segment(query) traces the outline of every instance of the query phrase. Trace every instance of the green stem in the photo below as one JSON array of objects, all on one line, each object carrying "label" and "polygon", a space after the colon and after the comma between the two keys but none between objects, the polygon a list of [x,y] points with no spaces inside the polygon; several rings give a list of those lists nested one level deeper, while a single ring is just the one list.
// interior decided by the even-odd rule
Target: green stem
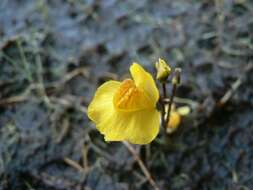
[{"label": "green stem", "polygon": [[163,82],[162,85],[163,96],[161,101],[162,103],[162,125],[166,131],[166,120],[165,119],[166,109],[165,105],[166,107],[166,104],[164,100],[167,99],[166,84],[166,82]]},{"label": "green stem", "polygon": [[170,101],[168,106],[167,115],[165,120],[165,124],[168,124],[170,119],[170,115],[171,111],[174,98],[176,94],[177,84],[173,84],[172,89],[172,93],[170,97]]},{"label": "green stem", "polygon": [[166,115],[165,123],[168,124],[170,120],[170,115],[173,103],[174,98],[176,94],[177,86],[179,83],[180,85],[180,78],[181,70],[180,68],[176,68],[175,71],[175,75],[172,79],[172,84],[173,84],[172,88],[172,92],[169,100],[170,100],[167,112],[167,117]]}]

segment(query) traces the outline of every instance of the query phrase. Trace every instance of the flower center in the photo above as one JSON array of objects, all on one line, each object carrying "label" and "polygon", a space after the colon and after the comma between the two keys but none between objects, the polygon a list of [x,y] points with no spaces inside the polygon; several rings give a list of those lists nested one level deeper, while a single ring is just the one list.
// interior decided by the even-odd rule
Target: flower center
[{"label": "flower center", "polygon": [[127,79],[123,81],[119,88],[114,95],[113,99],[114,107],[119,110],[124,111],[135,111],[151,107],[151,104],[148,98],[144,92],[135,85],[134,81],[130,79]]}]

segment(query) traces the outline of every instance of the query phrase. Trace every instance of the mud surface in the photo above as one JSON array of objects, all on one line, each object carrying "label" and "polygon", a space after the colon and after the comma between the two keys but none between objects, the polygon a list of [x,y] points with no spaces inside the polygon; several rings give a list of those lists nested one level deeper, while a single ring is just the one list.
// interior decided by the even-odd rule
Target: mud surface
[{"label": "mud surface", "polygon": [[[99,190],[152,189],[132,156],[121,143],[105,143],[85,114],[86,108],[97,86],[108,79],[123,79],[132,61],[141,62],[150,72],[154,72],[153,64],[160,56],[169,61],[172,67],[181,67],[183,71],[182,76],[182,83],[178,90],[177,96],[195,102],[198,106],[183,122],[179,130],[170,137],[165,144],[161,135],[147,147],[136,147],[160,189],[183,189],[187,190],[198,189],[253,189],[253,71],[253,2],[249,0],[198,1],[194,0],[167,1],[157,0],[126,1],[114,0],[98,1],[94,0],[58,1],[28,0],[0,0],[0,190],[24,190],[28,189],[45,190],[77,190],[86,189]],[[222,97],[234,88],[233,95],[220,107]]]}]

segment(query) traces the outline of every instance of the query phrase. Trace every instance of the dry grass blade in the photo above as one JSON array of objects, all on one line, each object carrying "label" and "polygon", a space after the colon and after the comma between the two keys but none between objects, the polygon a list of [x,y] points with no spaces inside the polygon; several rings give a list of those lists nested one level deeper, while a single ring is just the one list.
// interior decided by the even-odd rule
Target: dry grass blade
[{"label": "dry grass blade", "polygon": [[123,143],[129,151],[133,156],[138,163],[142,171],[149,182],[155,190],[159,190],[159,187],[158,186],[151,175],[147,168],[141,159],[138,154],[132,146],[127,142],[123,141]]},{"label": "dry grass blade", "polygon": [[87,108],[79,104],[75,103],[78,98],[73,96],[67,96],[69,97],[61,98],[55,97],[51,97],[49,98],[51,102],[60,104],[61,105],[68,107],[70,107],[74,108],[79,111],[86,114],[87,112]]},{"label": "dry grass blade", "polygon": [[83,157],[82,162],[83,168],[86,170],[88,170],[89,166],[88,161],[88,152],[89,148],[88,145],[84,144],[84,146],[82,150],[82,155],[83,155],[82,159]]},{"label": "dry grass blade", "polygon": [[62,131],[61,132],[57,138],[56,143],[61,143],[62,141],[67,135],[69,133],[70,125],[68,118],[65,118],[63,121],[62,127]]},{"label": "dry grass blade", "polygon": [[78,75],[82,75],[86,77],[88,77],[89,73],[87,69],[85,68],[78,68],[74,70],[68,73],[67,72],[67,76],[66,74],[63,80],[64,82],[65,83]]},{"label": "dry grass blade", "polygon": [[[239,88],[242,83],[242,77],[244,76],[241,76],[232,84],[230,89],[226,91],[226,92],[220,100],[219,99],[218,106],[220,106],[220,107],[224,105],[228,102],[228,101],[233,95],[235,91]],[[247,74],[253,67],[252,63],[249,63],[244,69],[243,75]]]},{"label": "dry grass blade", "polygon": [[79,164],[75,161],[68,158],[64,158],[64,162],[66,163],[72,167],[76,169],[80,172],[84,172],[84,168]]},{"label": "dry grass blade", "polygon": [[8,105],[16,103],[24,102],[24,101],[28,100],[28,97],[26,96],[15,96],[7,98],[4,99],[0,99],[0,106]]},{"label": "dry grass blade", "polygon": [[220,100],[218,103],[219,106],[222,106],[227,103],[227,101],[231,98],[233,94],[239,87],[242,83],[242,82],[241,78],[238,78],[232,85],[231,87],[224,95]]}]

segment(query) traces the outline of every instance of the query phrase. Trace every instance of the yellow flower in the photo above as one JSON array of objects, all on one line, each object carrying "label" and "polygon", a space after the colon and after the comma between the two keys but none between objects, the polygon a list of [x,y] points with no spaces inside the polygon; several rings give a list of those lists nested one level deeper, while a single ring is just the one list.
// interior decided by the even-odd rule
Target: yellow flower
[{"label": "yellow flower", "polygon": [[159,98],[159,93],[155,83],[151,75],[147,72],[137,63],[133,63],[130,68],[130,72],[133,79],[126,79],[122,82],[114,81],[110,81],[106,82],[98,88],[93,99],[88,108],[88,117],[95,122],[97,129],[104,135],[105,141],[121,141],[125,140],[135,144],[146,144],[151,142],[157,135],[159,131],[160,121],[160,114],[156,108],[156,104]]}]

